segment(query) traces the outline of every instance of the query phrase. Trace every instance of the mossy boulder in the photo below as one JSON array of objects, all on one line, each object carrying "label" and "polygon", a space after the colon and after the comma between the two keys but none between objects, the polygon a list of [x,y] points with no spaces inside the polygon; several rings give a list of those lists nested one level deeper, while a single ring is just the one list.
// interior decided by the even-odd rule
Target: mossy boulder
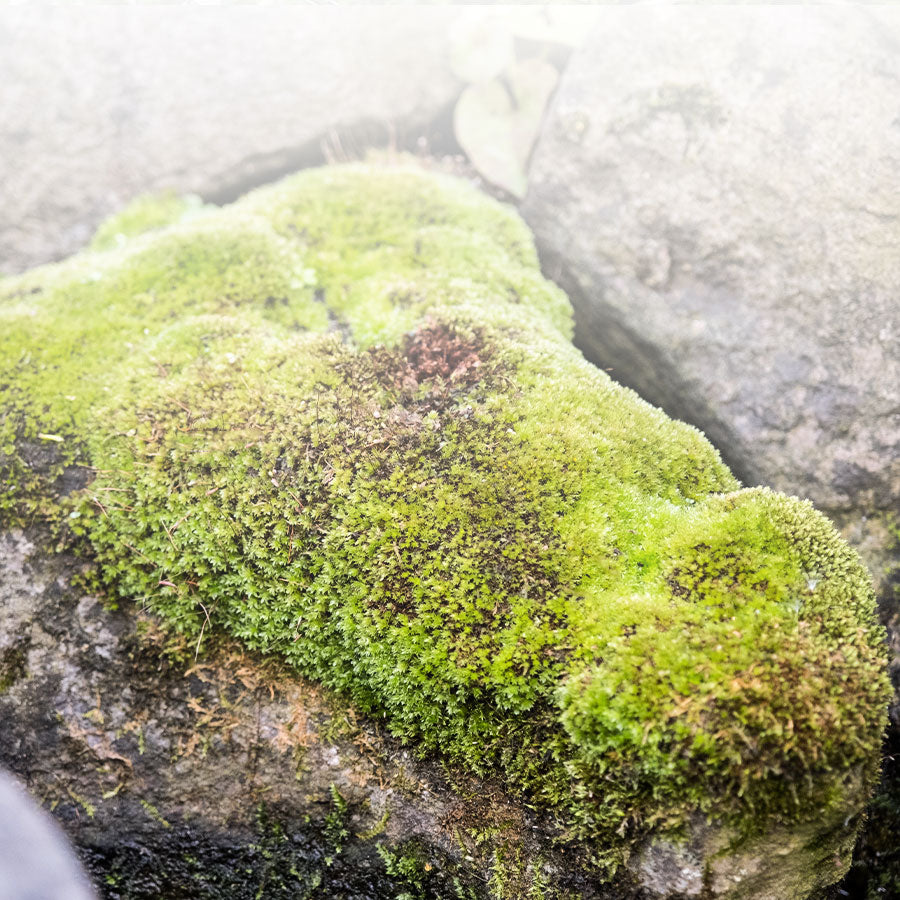
[{"label": "mossy boulder", "polygon": [[[105,227],[98,249],[0,283],[0,464],[4,526],[43,519],[81,539],[109,596],[143,604],[197,646],[212,632],[226,633],[338,691],[423,753],[500,781],[553,823],[554,840],[601,883],[628,864],[653,890],[669,857],[700,873],[681,890],[718,896],[801,897],[841,876],[876,768],[888,694],[885,648],[867,573],[827,520],[805,502],[763,489],[743,490],[699,431],[670,419],[585,361],[571,343],[571,313],[566,296],[541,276],[531,236],[516,215],[460,181],[412,170],[351,166],[307,171],[222,209],[146,204]],[[791,863],[746,861],[779,834]]]}]

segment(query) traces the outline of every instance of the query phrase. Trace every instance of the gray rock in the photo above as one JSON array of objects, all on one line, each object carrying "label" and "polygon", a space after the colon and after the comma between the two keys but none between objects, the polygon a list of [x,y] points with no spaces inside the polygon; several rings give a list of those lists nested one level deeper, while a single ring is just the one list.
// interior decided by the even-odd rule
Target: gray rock
[{"label": "gray rock", "polygon": [[[728,846],[738,836],[725,829],[711,829],[700,818],[691,825],[688,840],[682,844],[660,839],[649,842],[630,863],[648,895],[655,898],[669,897],[674,893],[683,898],[713,898],[726,897],[730,900],[794,900],[798,898],[829,896],[827,890],[852,853],[856,832],[848,832],[841,812],[835,812],[818,822],[792,828],[779,827],[736,848]],[[821,834],[840,835],[838,842],[827,846],[821,842]]]},{"label": "gray rock", "polygon": [[0,900],[91,900],[95,896],[59,828],[47,814],[38,810],[20,784],[5,772],[0,771]]},{"label": "gray rock", "polygon": [[0,12],[0,275],[66,256],[87,242],[99,222],[139,193],[170,188],[219,200],[242,193],[245,188],[323,158],[322,140],[333,140],[332,153],[353,155],[371,141],[412,140],[453,101],[461,86],[450,70],[447,30],[455,11],[441,8],[228,8],[216,10],[128,6],[48,9],[25,6]]},{"label": "gray rock", "polygon": [[883,11],[880,20],[861,8],[676,8],[607,10],[594,37],[572,58],[532,162],[524,214],[538,235],[550,273],[562,281],[577,305],[580,343],[588,356],[672,414],[699,424],[744,479],[808,497],[827,511],[897,509],[900,488],[900,16]]}]

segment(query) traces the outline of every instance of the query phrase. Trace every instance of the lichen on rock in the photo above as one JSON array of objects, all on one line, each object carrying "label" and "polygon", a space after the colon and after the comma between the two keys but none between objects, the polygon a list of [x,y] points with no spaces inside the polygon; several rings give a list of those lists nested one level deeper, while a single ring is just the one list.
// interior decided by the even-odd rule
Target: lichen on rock
[{"label": "lichen on rock", "polygon": [[138,235],[107,229],[103,247],[0,284],[1,524],[46,517],[76,534],[91,552],[109,595],[142,603],[198,645],[213,630],[226,633],[336,690],[422,751],[502,782],[554,821],[557,840],[602,881],[661,842],[690,842],[698,820],[731,836],[718,858],[784,827],[809,836],[798,864],[798,891],[823,885],[819,863],[845,851],[875,772],[887,698],[884,642],[867,573],[827,520],[802,501],[760,489],[743,490],[699,431],[668,418],[586,362],[571,344],[571,313],[565,296],[541,276],[531,237],[515,214],[458,181],[410,169],[355,166],[309,170],[221,209],[206,209]]}]

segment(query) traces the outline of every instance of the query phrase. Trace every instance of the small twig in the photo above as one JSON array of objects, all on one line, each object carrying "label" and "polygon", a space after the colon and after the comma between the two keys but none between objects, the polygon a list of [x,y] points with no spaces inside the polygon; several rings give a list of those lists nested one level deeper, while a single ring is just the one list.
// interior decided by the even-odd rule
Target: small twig
[{"label": "small twig", "polygon": [[203,610],[205,615],[205,620],[201,627],[201,630],[195,651],[195,663],[198,658],[200,646],[207,622],[211,625],[209,614],[206,608],[202,602],[198,601],[199,604]]}]

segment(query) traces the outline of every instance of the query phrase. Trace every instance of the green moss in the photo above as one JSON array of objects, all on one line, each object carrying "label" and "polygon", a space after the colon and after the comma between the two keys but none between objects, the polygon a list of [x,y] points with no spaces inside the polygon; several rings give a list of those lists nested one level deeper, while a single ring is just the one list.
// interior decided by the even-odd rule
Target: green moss
[{"label": "green moss", "polygon": [[160,824],[165,828],[171,828],[171,824],[165,819],[154,805],[145,800],[141,799],[140,803],[149,816]]},{"label": "green moss", "polygon": [[[571,344],[571,311],[561,292],[541,278],[531,237],[515,214],[456,181],[412,171],[355,166],[308,171],[226,207],[132,239],[117,251],[93,252],[0,284],[0,388],[5,399],[0,441],[6,521],[47,514],[64,520],[89,543],[110,592],[145,603],[197,643],[213,629],[223,630],[339,690],[402,737],[477,772],[497,776],[554,816],[560,836],[608,874],[649,834],[678,828],[697,809],[749,829],[809,817],[846,803],[843,776],[876,761],[888,693],[883,642],[867,574],[830,524],[806,503],[761,489],[741,490],[702,434],[668,418],[585,362]],[[90,474],[87,486],[63,496],[58,479],[78,465]],[[29,447],[53,444],[51,462],[35,466]]]},{"label": "green moss", "polygon": [[94,236],[90,245],[93,250],[106,250],[121,247],[129,238],[168,226],[210,208],[203,206],[201,199],[193,195],[183,196],[171,191],[158,194],[143,195],[135,199],[123,210],[103,223]]},{"label": "green moss", "polygon": [[432,868],[423,849],[414,841],[408,841],[391,849],[383,844],[377,844],[377,850],[385,866],[385,871],[389,876],[399,879],[401,883],[411,889],[415,893],[407,894],[410,898],[423,895],[424,886],[427,876],[427,871]]},{"label": "green moss", "polygon": [[0,649],[0,694],[4,693],[26,675],[27,652],[28,646],[27,642],[22,642]]},{"label": "green moss", "polygon": [[340,853],[345,840],[351,835],[348,828],[349,810],[347,802],[333,783],[330,787],[331,808],[325,820],[324,837],[334,853]]}]

